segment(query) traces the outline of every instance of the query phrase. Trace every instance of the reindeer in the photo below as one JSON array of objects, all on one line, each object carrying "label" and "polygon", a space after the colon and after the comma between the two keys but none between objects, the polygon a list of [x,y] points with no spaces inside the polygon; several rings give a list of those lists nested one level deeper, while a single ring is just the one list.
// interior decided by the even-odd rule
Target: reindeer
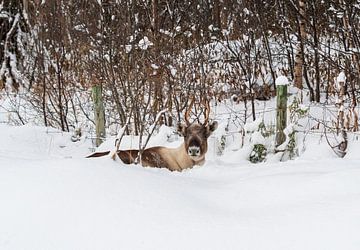
[{"label": "reindeer", "polygon": [[[151,147],[144,150],[141,155],[139,155],[139,150],[118,150],[117,154],[123,163],[128,164],[136,163],[138,158],[140,156],[140,163],[143,167],[166,168],[171,171],[180,171],[194,167],[196,165],[203,165],[205,162],[205,155],[208,149],[208,145],[207,140],[213,131],[215,131],[218,125],[216,121],[209,123],[209,119],[210,107],[209,102],[205,102],[205,110],[204,114],[205,120],[203,123],[190,123],[189,119],[190,111],[194,103],[194,98],[191,102],[185,113],[185,120],[186,124],[179,124],[177,130],[184,138],[184,142],[177,148],[170,148],[158,146],[159,147]],[[94,157],[99,157],[107,155],[111,152],[109,151],[104,152],[97,152],[87,157],[87,158]]]}]

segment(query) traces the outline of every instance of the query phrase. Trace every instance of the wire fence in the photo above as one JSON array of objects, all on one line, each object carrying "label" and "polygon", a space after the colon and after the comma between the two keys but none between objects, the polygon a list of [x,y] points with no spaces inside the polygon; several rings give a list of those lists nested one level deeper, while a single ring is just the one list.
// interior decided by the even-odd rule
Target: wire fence
[{"label": "wire fence", "polygon": [[[214,120],[219,120],[227,124],[226,128],[221,136],[217,135],[211,137],[215,144],[220,143],[223,138],[230,140],[235,140],[244,135],[244,125],[252,120],[252,112],[248,107],[235,104],[230,101],[217,106],[212,105],[212,116]],[[334,138],[336,137],[336,129],[333,125],[337,118],[338,107],[334,104],[325,103],[321,104],[309,103],[306,107],[310,110],[306,117],[301,118],[302,127],[298,126],[296,131],[305,135],[319,136],[320,137],[324,135],[326,129],[332,133]],[[0,124],[20,125],[28,121],[33,121],[40,120],[39,115],[35,111],[22,100],[26,100],[27,95],[22,93],[0,93]],[[265,101],[262,108],[258,106],[255,112],[256,117],[262,119],[267,116],[268,118],[268,124],[266,124],[269,129],[275,130],[275,118],[276,110],[274,103],[270,103],[271,106]],[[93,124],[94,123],[85,116],[81,125],[84,142],[90,141],[92,146],[89,150],[96,151],[95,142],[97,138]],[[110,130],[107,137],[102,139],[112,139],[120,126],[116,126]],[[355,138],[360,138],[360,131],[347,131],[347,133]],[[52,130],[47,130],[48,134],[63,133],[62,131]],[[360,114],[360,108],[358,105],[355,109]],[[345,105],[350,106],[350,102],[347,100]],[[216,144],[214,148],[218,147]]]}]

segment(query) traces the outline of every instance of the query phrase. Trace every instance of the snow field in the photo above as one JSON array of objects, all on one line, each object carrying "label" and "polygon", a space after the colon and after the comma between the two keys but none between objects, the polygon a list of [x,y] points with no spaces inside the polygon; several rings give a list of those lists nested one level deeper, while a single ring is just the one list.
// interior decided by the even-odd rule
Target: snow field
[{"label": "snow field", "polygon": [[[291,162],[251,164],[242,158],[241,151],[228,151],[221,158],[210,154],[205,165],[178,174],[162,169],[153,169],[130,165],[125,166],[108,158],[88,159],[82,157],[88,153],[89,142],[83,141],[72,143],[68,134],[35,126],[12,127],[1,124],[0,139],[0,249],[286,249],[359,249],[360,241],[358,234],[360,227],[360,156],[353,154],[344,159],[338,159],[323,145],[316,143],[317,139],[309,145],[302,157]],[[162,132],[153,143],[160,142],[164,144],[166,132]],[[358,147],[358,142],[351,145]]]}]

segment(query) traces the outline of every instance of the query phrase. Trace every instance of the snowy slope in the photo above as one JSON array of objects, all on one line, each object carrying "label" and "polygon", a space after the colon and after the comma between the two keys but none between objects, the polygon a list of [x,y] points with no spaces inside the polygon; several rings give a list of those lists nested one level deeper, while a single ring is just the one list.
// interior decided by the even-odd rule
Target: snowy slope
[{"label": "snowy slope", "polygon": [[223,157],[215,157],[210,148],[206,165],[179,174],[160,169],[143,168],[138,166],[125,166],[108,158],[84,159],[90,145],[88,141],[70,142],[69,135],[45,128],[32,126],[12,127],[0,124],[0,249],[184,249],[272,249],[281,250],[360,249],[360,156],[354,149],[343,159],[337,159],[327,147],[316,143],[309,145],[306,152],[297,160],[278,163],[263,163],[255,165],[243,160],[241,151],[227,152]]}]

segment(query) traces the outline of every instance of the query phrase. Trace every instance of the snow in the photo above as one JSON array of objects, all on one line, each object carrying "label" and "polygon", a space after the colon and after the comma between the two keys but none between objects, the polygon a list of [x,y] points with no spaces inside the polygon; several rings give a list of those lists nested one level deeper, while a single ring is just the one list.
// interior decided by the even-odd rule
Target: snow
[{"label": "snow", "polygon": [[284,76],[280,76],[276,78],[275,83],[277,86],[282,85],[289,85],[289,81],[288,81],[287,77]]},{"label": "snow", "polygon": [[153,43],[147,38],[149,37],[144,36],[144,38],[140,40],[138,44],[139,48],[143,50],[147,50],[149,47],[153,45]]},{"label": "snow", "polygon": [[[29,125],[16,127],[0,124],[0,249],[250,249],[287,249],[328,249],[358,249],[360,242],[358,235],[360,227],[360,157],[356,152],[359,144],[349,140],[349,152],[344,159],[335,158],[328,147],[313,140],[302,157],[293,161],[271,163],[251,164],[242,158],[242,151],[227,151],[221,158],[214,155],[211,142],[206,164],[181,173],[121,164],[108,158],[84,159],[89,152],[90,142],[84,139],[73,144],[70,139],[71,135],[52,129]],[[168,131],[164,128],[152,143],[165,144]],[[113,141],[108,140],[105,144],[113,146]]]},{"label": "snow", "polygon": [[337,83],[343,82],[344,84],[346,81],[346,77],[344,72],[340,72],[337,78]]},{"label": "snow", "polygon": [[252,143],[255,144],[266,144],[266,140],[262,134],[260,133],[262,132],[257,131],[253,133],[251,139]]},{"label": "snow", "polygon": [[125,49],[126,53],[130,53],[132,49],[132,45],[125,45]]},{"label": "snow", "polygon": [[170,70],[171,76],[174,77],[176,76],[177,72],[176,67],[175,69],[172,65],[168,65],[168,67]]},{"label": "snow", "polygon": [[[10,17],[8,13],[4,12],[1,12],[0,14],[0,18],[5,19],[9,19],[9,17]],[[2,9],[2,7],[0,4],[0,9]]]},{"label": "snow", "polygon": [[258,130],[259,129],[259,125],[264,121],[260,118],[256,119],[255,121],[246,123],[244,126],[244,130],[247,132],[253,132]]},{"label": "snow", "polygon": [[155,64],[151,64],[151,67],[156,70],[157,69],[161,68],[159,66]]}]

